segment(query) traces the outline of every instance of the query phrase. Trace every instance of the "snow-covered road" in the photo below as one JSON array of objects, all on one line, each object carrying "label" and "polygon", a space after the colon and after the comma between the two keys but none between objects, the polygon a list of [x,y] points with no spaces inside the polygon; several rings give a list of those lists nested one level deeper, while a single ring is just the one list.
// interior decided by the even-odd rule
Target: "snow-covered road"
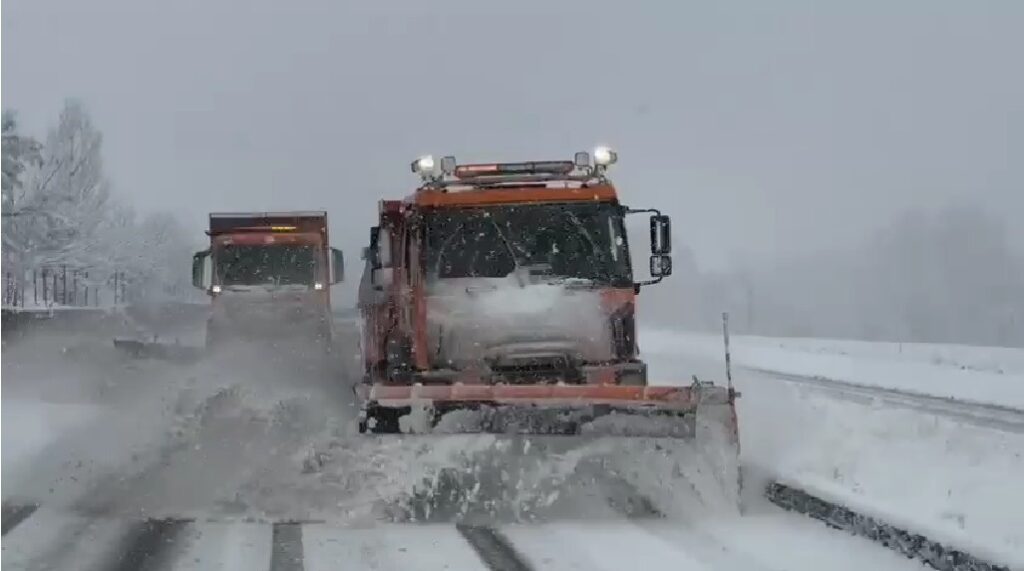
[{"label": "snow-covered road", "polygon": [[[922,569],[921,565],[871,543],[754,498],[743,515],[698,502],[701,512],[679,518],[632,518],[613,513],[599,518],[545,520],[534,524],[481,523],[480,529],[449,524],[396,523],[389,497],[403,495],[420,476],[412,467],[442,463],[451,455],[486,445],[486,440],[464,440],[442,447],[424,440],[395,440],[369,447],[363,439],[349,437],[352,408],[343,379],[332,385],[287,365],[242,360],[186,366],[147,362],[123,362],[100,351],[59,351],[57,358],[38,347],[31,351],[5,353],[3,407],[4,513],[3,569],[621,569],[628,564],[677,569]],[[836,462],[837,451],[822,450],[823,442],[809,438],[804,457],[780,444],[813,402],[797,390],[785,393],[751,384],[740,401],[744,454],[758,466],[785,467],[808,480]],[[651,351],[652,379],[679,365],[689,374],[718,377],[716,361]],[[969,512],[966,527],[970,533],[1017,523],[1005,510],[986,519]],[[855,450],[864,459],[870,491],[885,494],[885,476],[862,450]],[[986,463],[970,474],[1000,491],[1001,480]],[[1003,556],[1009,547],[980,543],[978,547]],[[842,430],[848,430],[849,410],[840,417]],[[828,407],[854,406],[825,400]]]},{"label": "snow-covered road", "polygon": [[131,569],[275,571],[282,569],[320,571],[340,569],[413,570],[466,570],[487,569],[616,570],[626,568],[730,571],[835,570],[919,570],[924,568],[868,541],[825,528],[816,522],[764,505],[747,515],[702,521],[699,525],[662,521],[573,522],[533,525],[523,524],[481,528],[433,524],[378,524],[371,526],[343,526],[324,523],[283,523],[156,520],[141,521],[93,518],[40,508],[3,537],[3,569]]}]

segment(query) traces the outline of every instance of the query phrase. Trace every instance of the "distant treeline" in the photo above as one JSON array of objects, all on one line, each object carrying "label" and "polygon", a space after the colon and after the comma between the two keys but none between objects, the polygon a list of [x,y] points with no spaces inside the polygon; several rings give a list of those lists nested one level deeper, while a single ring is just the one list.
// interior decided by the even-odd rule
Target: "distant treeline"
[{"label": "distant treeline", "polygon": [[1024,252],[1011,248],[1001,219],[977,208],[959,206],[932,213],[906,213],[883,228],[857,248],[746,267],[723,273],[700,272],[683,246],[677,249],[675,275],[660,286],[643,291],[640,304],[643,318],[650,323],[708,330],[721,328],[721,311],[728,311],[736,332],[777,336],[806,336],[913,342],[937,342],[1024,347]]}]

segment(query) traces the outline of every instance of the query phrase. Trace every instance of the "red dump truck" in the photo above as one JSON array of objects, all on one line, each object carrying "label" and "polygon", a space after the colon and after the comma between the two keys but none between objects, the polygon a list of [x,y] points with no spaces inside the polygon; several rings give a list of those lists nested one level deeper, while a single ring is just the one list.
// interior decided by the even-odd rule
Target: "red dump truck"
[{"label": "red dump truck", "polygon": [[341,251],[330,247],[326,211],[297,211],[289,212],[210,213],[209,219],[210,248],[193,255],[193,285],[207,291],[211,298],[211,311],[207,326],[207,346],[216,346],[231,338],[256,339],[314,340],[326,347],[331,346],[331,321],[330,286],[343,280],[343,256]]}]

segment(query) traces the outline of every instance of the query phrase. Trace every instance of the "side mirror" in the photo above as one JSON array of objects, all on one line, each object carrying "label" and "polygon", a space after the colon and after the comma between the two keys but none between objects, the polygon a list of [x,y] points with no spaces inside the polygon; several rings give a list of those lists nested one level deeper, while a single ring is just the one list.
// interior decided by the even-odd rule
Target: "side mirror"
[{"label": "side mirror", "polygon": [[382,232],[379,226],[370,227],[370,242],[368,247],[364,248],[363,253],[363,259],[368,261],[370,268],[375,269],[381,268],[384,264],[382,262],[380,249]]},{"label": "side mirror", "polygon": [[650,257],[650,273],[651,277],[658,279],[670,276],[672,272],[672,259],[670,255],[664,254],[655,254]]},{"label": "side mirror", "polygon": [[658,214],[650,216],[650,227],[651,253],[657,255],[671,253],[671,224],[669,216]]},{"label": "side mirror", "polygon": [[210,250],[194,253],[192,264],[192,284],[195,288],[205,290],[208,282],[206,268],[210,253]]},{"label": "side mirror", "polygon": [[336,284],[342,282],[344,278],[344,263],[343,252],[340,250],[335,248],[331,248],[331,252],[332,256],[331,261],[331,283]]}]

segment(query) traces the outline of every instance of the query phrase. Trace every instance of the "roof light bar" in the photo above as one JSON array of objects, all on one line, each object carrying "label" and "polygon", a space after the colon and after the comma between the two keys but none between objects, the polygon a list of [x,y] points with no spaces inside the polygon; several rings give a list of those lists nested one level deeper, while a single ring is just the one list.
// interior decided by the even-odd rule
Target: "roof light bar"
[{"label": "roof light bar", "polygon": [[573,161],[545,161],[541,162],[507,163],[464,165],[456,166],[455,175],[460,178],[471,178],[481,176],[488,176],[514,174],[553,174],[566,175],[571,173],[575,167]]},{"label": "roof light bar", "polygon": [[563,178],[570,178],[574,180],[584,180],[592,178],[604,179],[604,174],[608,167],[617,162],[617,153],[608,146],[598,146],[590,153],[584,151],[576,152],[572,161],[543,161],[508,163],[489,163],[458,165],[455,156],[445,156],[437,163],[432,155],[425,155],[412,162],[411,170],[419,175],[428,186],[436,185],[447,186],[458,184],[458,180],[482,179],[477,183],[466,183],[471,185],[476,184],[514,182],[525,180],[551,180]]}]

